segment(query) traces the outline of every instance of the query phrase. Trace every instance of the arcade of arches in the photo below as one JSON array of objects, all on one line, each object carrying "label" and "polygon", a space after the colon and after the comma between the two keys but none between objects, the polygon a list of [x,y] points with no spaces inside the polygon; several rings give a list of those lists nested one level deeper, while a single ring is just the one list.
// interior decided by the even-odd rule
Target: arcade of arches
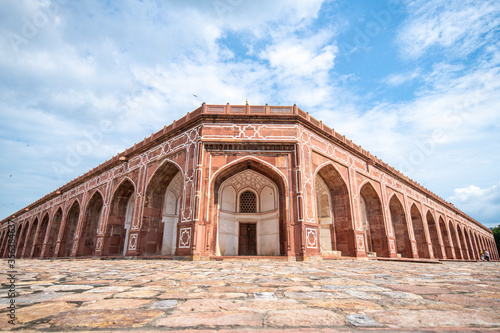
[{"label": "arcade of arches", "polygon": [[[479,260],[481,251],[488,251],[492,260],[499,260],[493,237],[489,230],[431,193],[379,162],[363,151],[356,152],[353,144],[324,132],[329,130],[296,107],[264,107],[258,122],[252,123],[244,115],[253,113],[253,106],[232,107],[228,105],[214,107],[203,105],[192,118],[185,118],[182,132],[165,128],[157,137],[125,151],[122,156],[109,161],[106,169],[97,168],[11,217],[0,222],[0,255],[4,257],[31,258],[102,257],[158,257],[196,260],[235,256],[286,257],[299,260],[310,258],[368,257]],[[233,124],[219,123],[212,117],[210,123],[203,123],[204,115],[222,110],[227,117],[233,117]]]}]

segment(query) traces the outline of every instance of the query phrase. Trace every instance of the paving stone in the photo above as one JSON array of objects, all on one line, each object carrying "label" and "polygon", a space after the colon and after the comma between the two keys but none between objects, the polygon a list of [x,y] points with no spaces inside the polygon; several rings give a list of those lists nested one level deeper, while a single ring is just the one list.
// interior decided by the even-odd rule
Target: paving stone
[{"label": "paving stone", "polygon": [[357,327],[376,327],[383,326],[379,323],[378,323],[370,317],[366,315],[355,314],[351,314],[346,316],[347,320],[352,324]]},{"label": "paving stone", "polygon": [[416,294],[442,294],[451,292],[448,289],[444,288],[433,287],[423,286],[401,285],[389,285],[385,287],[389,288]]},{"label": "paving stone", "polygon": [[388,292],[378,292],[378,294],[389,298],[396,299],[422,299],[422,296],[406,292],[400,292],[390,291]]},{"label": "paving stone", "polygon": [[250,312],[202,312],[198,313],[178,314],[171,315],[166,318],[160,318],[154,326],[183,327],[195,327],[199,326],[210,327],[223,326],[242,327],[240,326],[254,327],[262,325],[261,320],[258,314]]},{"label": "paving stone", "polygon": [[339,299],[341,300],[321,301],[306,301],[309,306],[333,309],[337,308],[342,309],[350,309],[373,310],[379,310],[384,309],[380,305],[376,303],[363,300]]},{"label": "paving stone", "polygon": [[262,299],[275,299],[277,297],[275,293],[273,292],[254,292],[253,295],[255,298]]},{"label": "paving stone", "polygon": [[427,295],[427,298],[440,301],[445,302],[456,304],[468,307],[496,307],[500,308],[500,302],[496,301],[493,299],[489,299],[474,297],[470,297],[465,295],[455,294],[444,294],[442,295]]},{"label": "paving stone", "polygon": [[83,290],[87,290],[92,289],[95,287],[90,285],[73,284],[71,285],[54,285],[46,288],[47,291],[66,291]]},{"label": "paving stone", "polygon": [[[25,332],[27,328],[37,331],[128,330],[133,329],[150,331],[154,329],[191,331],[198,328],[213,333],[213,329],[244,331],[257,329],[267,332],[277,332],[286,328],[298,332],[377,330],[381,329],[396,332],[404,330],[425,330],[435,332],[447,329],[454,331],[497,331],[500,327],[500,275],[500,263],[494,261],[480,267],[478,263],[446,262],[438,265],[368,260],[348,260],[295,262],[249,261],[218,262],[212,261],[136,260],[29,260],[23,259],[15,262],[20,272],[16,301],[21,306],[18,311],[36,306],[31,313],[36,319],[17,327]],[[355,315],[367,316],[385,327],[356,326],[347,319]],[[9,298],[1,298],[0,303],[8,304]],[[5,317],[6,307],[2,306],[0,312]],[[48,308],[49,314],[38,313]]]},{"label": "paving stone", "polygon": [[157,317],[163,315],[164,311],[152,310],[140,310],[134,309],[116,310],[112,310],[98,309],[100,310],[80,311],[75,311],[68,313],[58,315],[49,322],[51,328],[62,330],[68,330],[78,328],[119,328],[142,327],[153,320]]},{"label": "paving stone", "polygon": [[114,297],[119,298],[152,298],[160,294],[160,293],[161,292],[146,288],[141,288],[139,289],[133,290],[129,290],[125,292],[119,293],[114,295]]},{"label": "paving stone", "polygon": [[96,301],[101,300],[105,298],[109,298],[113,296],[113,294],[111,293],[72,293],[56,298],[55,300],[59,301],[74,302],[85,302]]},{"label": "paving stone", "polygon": [[305,309],[303,310],[284,310],[270,311],[265,321],[265,326],[278,327],[286,326],[290,327],[305,326],[305,327],[312,326],[337,326],[344,325],[344,317],[331,311],[318,309]]},{"label": "paving stone", "polygon": [[130,289],[130,287],[110,286],[105,286],[107,287],[102,287],[94,288],[85,292],[90,293],[110,293],[108,292],[115,293],[122,292],[126,290]]},{"label": "paving stone", "polygon": [[192,299],[185,302],[177,307],[177,310],[183,312],[206,312],[225,311],[229,311],[236,310],[241,305],[243,301],[239,300],[213,299]]},{"label": "paving stone", "polygon": [[333,298],[333,294],[328,292],[285,292],[284,294],[286,298],[287,297],[295,299],[329,299]]},{"label": "paving stone", "polygon": [[42,303],[21,308],[16,310],[16,316],[18,323],[22,324],[25,323],[51,316],[53,316],[59,313],[64,313],[72,310],[78,305],[65,302],[51,302],[50,305]]},{"label": "paving stone", "polygon": [[399,310],[393,311],[375,313],[373,314],[378,322],[383,323],[390,324],[394,327],[409,328],[440,327],[458,327],[474,325],[486,325],[496,327],[500,327],[500,323],[494,315],[473,311],[448,311],[426,310]]},{"label": "paving stone", "polygon": [[361,299],[381,299],[382,297],[378,294],[374,293],[370,293],[361,291],[353,290],[345,290],[345,294],[346,293],[351,296],[354,297]]},{"label": "paving stone", "polygon": [[[32,293],[19,296],[15,298],[16,304],[32,304],[59,299],[61,297],[72,293],[58,293],[51,291],[46,292],[38,293]],[[10,298],[0,298],[0,304],[10,304]]]},{"label": "paving stone", "polygon": [[177,300],[164,300],[166,301],[162,301],[151,303],[150,308],[153,309],[169,309],[174,308],[177,306],[178,302]]},{"label": "paving stone", "polygon": [[378,291],[382,292],[383,291],[392,291],[389,289],[377,286],[363,285],[325,285],[324,284],[323,289],[328,290],[343,291],[356,289],[354,290],[368,292]]},{"label": "paving stone", "polygon": [[269,310],[294,309],[303,309],[307,307],[307,305],[303,303],[293,299],[281,298],[277,298],[273,299],[251,299],[244,302],[241,306],[240,310],[245,311],[252,311],[261,313]]},{"label": "paving stone", "polygon": [[86,303],[79,307],[78,311],[94,310],[99,309],[111,309],[116,310],[125,309],[138,308],[143,305],[150,302],[150,300],[126,299],[118,299],[112,298],[114,299],[106,299],[98,301],[94,301]]}]

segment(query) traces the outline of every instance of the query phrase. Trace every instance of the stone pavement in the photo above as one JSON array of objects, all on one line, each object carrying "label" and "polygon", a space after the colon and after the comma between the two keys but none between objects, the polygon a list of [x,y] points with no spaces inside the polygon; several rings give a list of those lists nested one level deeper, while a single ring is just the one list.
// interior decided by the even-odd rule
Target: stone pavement
[{"label": "stone pavement", "polygon": [[443,262],[439,264],[367,260],[333,260],[298,262],[276,261],[220,261],[120,260],[16,260],[17,279],[15,286],[19,294],[16,298],[16,325],[8,324],[7,271],[7,260],[2,261],[0,329],[28,331],[143,331],[224,332],[228,330],[272,332],[286,330],[292,332],[400,331],[415,330],[428,332],[441,331],[470,331],[479,332],[500,330],[500,262]]}]

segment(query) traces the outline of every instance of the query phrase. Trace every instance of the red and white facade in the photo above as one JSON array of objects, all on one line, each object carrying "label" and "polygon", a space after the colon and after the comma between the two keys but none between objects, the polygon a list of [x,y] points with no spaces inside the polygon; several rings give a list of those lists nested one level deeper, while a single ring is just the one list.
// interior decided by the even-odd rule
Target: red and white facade
[{"label": "red and white facade", "polygon": [[[237,256],[281,256],[293,260],[339,257],[373,257],[478,260],[480,251],[488,250],[492,260],[499,260],[492,232],[476,221],[295,106],[204,105],[85,174],[0,222],[0,255],[8,258],[13,247],[17,258],[112,257],[168,257],[199,260]],[[13,240],[15,246],[9,248],[9,239]]]}]

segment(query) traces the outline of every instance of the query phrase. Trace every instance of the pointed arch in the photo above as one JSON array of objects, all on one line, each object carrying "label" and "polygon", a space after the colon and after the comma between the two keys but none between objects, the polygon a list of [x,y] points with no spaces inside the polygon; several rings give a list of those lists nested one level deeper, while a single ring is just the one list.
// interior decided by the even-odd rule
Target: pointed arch
[{"label": "pointed arch", "polygon": [[114,191],[111,202],[103,243],[103,256],[110,256],[125,255],[127,242],[133,215],[136,189],[133,183],[129,178],[124,178]]},{"label": "pointed arch", "polygon": [[38,228],[38,217],[35,217],[29,228],[27,237],[25,242],[26,244],[22,257],[25,258],[30,258],[35,240],[36,232]]},{"label": "pointed arch", "polygon": [[438,220],[439,226],[441,233],[442,238],[446,256],[447,259],[453,259],[453,255],[451,243],[450,239],[451,239],[450,235],[448,233],[444,220],[441,215]]},{"label": "pointed arch", "polygon": [[457,231],[455,226],[453,222],[450,221],[449,223],[449,227],[451,235],[452,241],[453,241],[454,251],[456,259],[463,259],[461,249],[461,244],[459,239],[457,235]]},{"label": "pointed arch", "polygon": [[81,229],[78,248],[76,256],[91,256],[95,254],[95,250],[97,238],[97,231],[99,224],[101,218],[104,201],[103,196],[99,189],[96,189],[88,202],[85,212],[84,218]]},{"label": "pointed arch", "polygon": [[457,227],[456,225],[457,230],[457,234],[459,241],[463,259],[468,260],[466,259],[470,259],[469,256],[466,245],[466,241],[461,227],[459,223],[457,221]]},{"label": "pointed arch", "polygon": [[480,253],[482,249],[479,233],[475,231],[474,233],[474,237],[476,246],[476,252],[478,256],[479,260],[480,258]]},{"label": "pointed arch", "polygon": [[[165,211],[165,200],[167,193],[167,189],[174,177],[179,174],[180,179],[182,180],[182,172],[178,165],[169,160],[165,160],[155,171],[152,175],[146,188],[145,199],[140,236],[140,255],[160,255],[162,251],[163,240],[165,236],[165,224],[162,217]],[[172,234],[172,229],[166,233]],[[173,226],[169,225],[170,229]]]},{"label": "pointed arch", "polygon": [[378,194],[370,182],[365,182],[360,191],[361,210],[361,214],[365,231],[366,249],[370,252],[376,252],[378,257],[388,257],[390,252],[388,245],[387,235],[384,220],[382,205]]},{"label": "pointed arch", "polygon": [[[352,221],[350,200],[348,187],[340,173],[332,163],[328,162],[318,168],[315,177],[316,199],[318,218],[321,230],[320,233],[320,243],[331,242],[330,248],[334,251],[340,251],[343,256],[355,256],[355,246],[353,225]],[[323,183],[327,190],[325,194],[321,189]],[[329,221],[326,225],[322,222]],[[321,246],[325,249],[325,244]],[[321,215],[325,215],[326,219]]]},{"label": "pointed arch", "polygon": [[17,244],[16,251],[16,258],[21,258],[24,247],[26,236],[27,231],[29,224],[28,222],[24,221],[25,222],[21,222],[16,235],[16,243],[14,244]]},{"label": "pointed arch", "polygon": [[40,257],[47,230],[49,222],[49,215],[47,211],[44,216],[36,234],[33,246],[32,257],[36,258]]},{"label": "pointed arch", "polygon": [[[218,236],[220,225],[219,217],[220,207],[223,197],[224,182],[246,170],[253,172],[263,179],[267,179],[266,184],[269,183],[270,188],[276,189],[277,205],[274,210],[264,213],[270,216],[271,220],[276,222],[276,226],[273,222],[269,225],[270,229],[266,233],[266,229],[259,229],[260,222],[256,221],[257,225],[257,243],[261,242],[262,247],[257,246],[257,255],[284,255],[289,247],[286,235],[286,202],[287,192],[286,179],[282,173],[275,167],[264,161],[251,157],[245,157],[232,162],[217,171],[212,177],[210,195],[212,204],[210,206],[216,209],[211,210],[213,225],[210,244],[211,250],[214,255],[219,255],[225,253],[230,253],[219,248]],[[260,195],[259,190],[254,193]]]},{"label": "pointed arch", "polygon": [[427,223],[429,231],[429,235],[433,252],[434,256],[435,256],[440,259],[444,259],[443,254],[441,246],[438,227],[437,226],[434,218],[430,210],[428,210],[426,216]]},{"label": "pointed arch", "polygon": [[409,258],[413,258],[412,251],[411,242],[408,229],[408,225],[406,219],[406,215],[403,206],[395,192],[390,199],[389,204],[391,219],[393,226],[394,234],[396,239],[396,243],[397,253],[401,254],[401,257]]},{"label": "pointed arch", "polygon": [[63,214],[62,208],[60,206],[54,214],[51,221],[49,225],[48,235],[46,247],[44,257],[48,258],[49,257],[56,257],[58,253],[55,253],[55,249],[57,240],[61,225]]},{"label": "pointed arch", "polygon": [[414,235],[418,252],[419,258],[430,258],[429,250],[425,234],[423,220],[420,211],[417,206],[413,203],[410,210],[414,231]]},{"label": "pointed arch", "polygon": [[465,226],[464,225],[461,229],[462,233],[464,247],[464,251],[466,251],[468,259],[471,260],[475,259],[474,258],[472,250],[470,241],[468,235],[467,230]]},{"label": "pointed arch", "polygon": [[65,220],[61,226],[62,229],[60,235],[62,236],[60,245],[59,249],[59,253],[58,257],[69,257],[71,254],[75,236],[81,209],[79,201],[75,199],[70,207],[67,214]]}]

